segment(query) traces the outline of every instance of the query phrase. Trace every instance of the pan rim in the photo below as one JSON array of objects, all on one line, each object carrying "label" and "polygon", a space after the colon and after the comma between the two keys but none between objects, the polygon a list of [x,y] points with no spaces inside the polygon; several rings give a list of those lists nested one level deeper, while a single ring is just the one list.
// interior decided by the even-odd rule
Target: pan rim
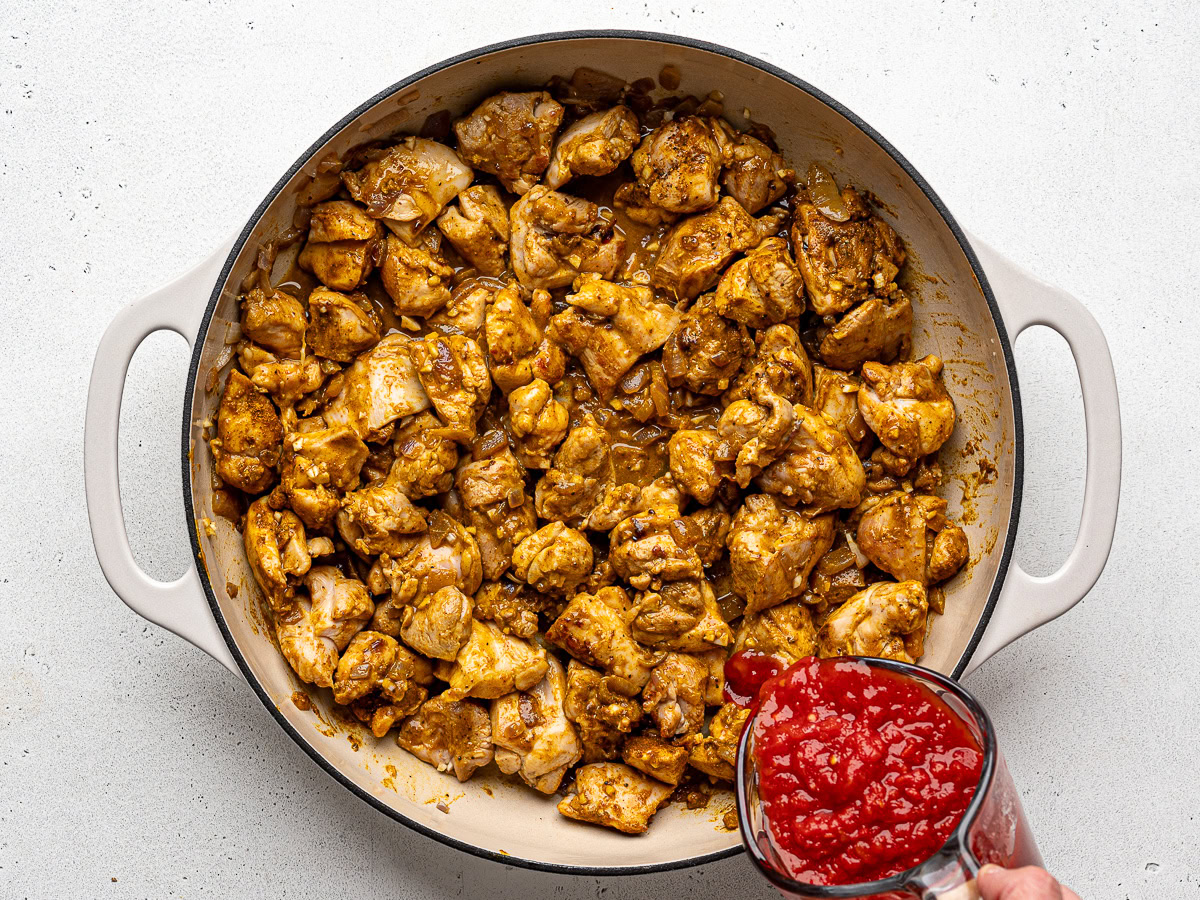
[{"label": "pan rim", "polygon": [[481,847],[423,825],[379,800],[350,780],[287,721],[251,670],[229,628],[212,587],[201,546],[192,495],[191,448],[192,403],[203,350],[215,308],[237,257],[263,214],[300,168],[325,144],[371,107],[418,81],[454,65],[499,52],[537,44],[596,39],[627,40],[672,44],[728,57],[779,78],[836,111],[864,133],[900,167],[930,201],[964,253],[992,314],[1008,376],[1014,420],[1014,467],[1012,507],[995,577],[986,603],[970,639],[950,677],[957,679],[964,671],[988,625],[1006,577],[1015,543],[1023,489],[1023,422],[1014,353],[998,305],[979,260],[960,226],[939,196],[905,156],[859,116],[832,97],[797,76],[766,61],[719,44],[683,36],[628,29],[583,29],[536,34],[487,45],[434,63],[384,89],[348,113],[324,133],[292,164],[253,212],[231,248],[213,288],[196,336],[186,379],[182,423],[182,487],[189,537],[199,579],[218,627],[243,676],[276,722],[324,771],[373,808],[413,830],[450,847],[501,864],[548,873],[600,877],[655,874],[708,864],[746,852],[741,844],[706,854],[656,863],[612,867],[549,862],[515,856]]}]

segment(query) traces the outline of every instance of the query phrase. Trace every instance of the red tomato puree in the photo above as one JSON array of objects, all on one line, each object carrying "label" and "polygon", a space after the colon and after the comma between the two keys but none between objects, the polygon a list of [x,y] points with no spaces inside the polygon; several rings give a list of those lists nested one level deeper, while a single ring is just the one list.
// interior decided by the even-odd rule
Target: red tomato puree
[{"label": "red tomato puree", "polygon": [[[816,886],[866,882],[896,874],[923,862],[939,850],[961,819],[975,791],[984,762],[981,748],[962,720],[930,690],[899,675],[847,660],[806,658],[762,683],[757,695],[758,708],[748,727],[754,728],[754,754],[759,776],[759,795],[769,831],[790,878]],[[761,660],[735,662],[734,692],[747,691],[769,666]]]}]

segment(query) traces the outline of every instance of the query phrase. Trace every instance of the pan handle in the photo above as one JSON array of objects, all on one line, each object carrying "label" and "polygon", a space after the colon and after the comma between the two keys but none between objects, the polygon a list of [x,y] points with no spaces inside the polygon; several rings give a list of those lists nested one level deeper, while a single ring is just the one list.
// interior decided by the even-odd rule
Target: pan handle
[{"label": "pan handle", "polygon": [[1055,330],[1068,342],[1076,364],[1083,398],[1086,431],[1087,465],[1083,502],[1076,543],[1060,570],[1046,577],[1031,576],[1013,560],[988,627],[964,674],[970,672],[1011,642],[1068,611],[1084,597],[1098,579],[1108,559],[1116,527],[1121,477],[1122,443],[1118,392],[1110,350],[1099,324],[1078,300],[1027,272],[972,235],[969,240],[987,274],[1011,341],[1031,325],[1045,325]]},{"label": "pan handle", "polygon": [[127,370],[135,350],[148,335],[158,330],[174,330],[192,346],[210,293],[232,244],[232,240],[224,242],[213,254],[178,279],[122,309],[104,333],[96,353],[87,400],[84,441],[84,476],[89,521],[97,558],[110,587],[138,615],[173,632],[209,654],[236,675],[241,675],[211,612],[194,563],[180,579],[168,583],[147,576],[135,563],[128,539],[121,502],[118,460],[119,418]]}]

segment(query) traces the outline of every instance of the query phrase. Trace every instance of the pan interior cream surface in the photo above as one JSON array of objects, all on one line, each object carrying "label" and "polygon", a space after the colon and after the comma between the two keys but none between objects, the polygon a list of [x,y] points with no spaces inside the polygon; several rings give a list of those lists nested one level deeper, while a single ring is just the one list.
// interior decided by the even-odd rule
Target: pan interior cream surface
[{"label": "pan interior cream surface", "polygon": [[967,528],[972,550],[970,567],[948,586],[945,615],[935,621],[922,664],[950,675],[963,662],[999,575],[1010,531],[1018,464],[1012,387],[998,325],[965,253],[933,202],[898,162],[854,122],[804,89],[755,65],[709,49],[647,38],[589,36],[556,38],[497,49],[438,68],[382,97],[308,154],[294,175],[277,191],[240,244],[201,333],[191,395],[189,444],[191,495],[195,519],[214,523],[196,530],[202,563],[226,631],[251,678],[285,724],[320,763],[379,807],[427,833],[474,852],[514,863],[549,868],[642,871],[690,864],[737,852],[741,839],[721,824],[733,795],[719,792],[706,809],[688,810],[675,803],[660,811],[647,834],[635,837],[565,819],[555,811],[556,797],[543,797],[489,768],[464,785],[414,758],[386,738],[380,742],[330,709],[333,702],[314,693],[311,710],[292,699],[303,688],[268,637],[257,589],[234,526],[211,510],[211,459],[202,435],[202,423],[215,420],[219,396],[212,374],[239,321],[238,286],[253,267],[259,245],[289,228],[299,193],[308,186],[320,160],[367,141],[419,130],[426,116],[444,109],[460,116],[499,88],[534,87],[583,65],[633,81],[674,65],[682,75],[678,93],[722,92],[727,116],[738,128],[747,126],[746,115],[773,128],[781,150],[802,172],[810,160],[821,161],[838,179],[872,191],[911,253],[909,290],[915,305],[914,349],[920,354],[935,353],[945,361],[946,383],[957,405],[959,424],[942,452],[951,514]]}]

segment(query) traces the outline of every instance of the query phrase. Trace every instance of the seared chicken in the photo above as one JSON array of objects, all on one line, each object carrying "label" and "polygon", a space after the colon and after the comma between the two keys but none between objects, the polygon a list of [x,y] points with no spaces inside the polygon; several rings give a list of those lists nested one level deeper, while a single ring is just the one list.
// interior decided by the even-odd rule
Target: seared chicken
[{"label": "seared chicken", "polygon": [[412,246],[395,235],[388,235],[380,271],[381,282],[393,302],[393,309],[397,315],[424,317],[434,314],[448,303],[451,297],[450,280],[455,272],[440,253],[440,241],[421,238]]},{"label": "seared chicken", "polygon": [[649,679],[651,670],[659,657],[639,645],[632,637],[629,624],[630,605],[627,593],[621,587],[603,587],[593,594],[577,593],[545,634],[546,640],[562,648],[581,662],[601,668],[608,674],[620,677],[640,689]]},{"label": "seared chicken", "polygon": [[453,150],[441,143],[417,137],[407,137],[384,154],[368,163],[360,170],[341,173],[341,178],[354,200],[364,205],[371,216],[382,219],[402,236],[411,239],[436,218],[443,208],[472,182],[473,172]]},{"label": "seared chicken", "polygon": [[796,177],[795,171],[780,154],[752,135],[735,133],[726,123],[717,120],[731,143],[726,152],[727,159],[722,177],[722,184],[727,194],[739,202],[749,213],[754,214],[782,197]]},{"label": "seared chicken", "polygon": [[493,747],[490,720],[486,706],[471,700],[454,700],[444,694],[425,701],[415,714],[405,719],[397,732],[396,740],[398,745],[423,761],[444,772],[453,771],[460,782],[468,780],[475,771],[493,760]]},{"label": "seared chicken", "polygon": [[766,379],[754,383],[753,398],[736,399],[723,412],[717,426],[717,434],[732,449],[736,450],[733,478],[743,489],[788,448],[796,421],[796,411],[792,403],[773,391]]},{"label": "seared chicken", "polygon": [[528,384],[514,389],[508,399],[510,428],[518,457],[527,468],[542,469],[549,468],[554,450],[566,436],[569,424],[569,413],[567,407],[555,399],[549,384],[538,377]]},{"label": "seared chicken", "polygon": [[542,185],[536,185],[510,209],[510,260],[512,269],[520,283],[528,288],[552,289],[568,285],[581,273],[596,273],[610,278],[624,258],[625,239],[612,220],[594,203],[554,191]]},{"label": "seared chicken", "polygon": [[285,418],[294,418],[294,406],[304,397],[318,390],[325,381],[326,376],[319,359],[307,354],[304,359],[292,359],[279,356],[251,342],[242,342],[238,350],[239,363],[256,388],[269,394],[279,407]]},{"label": "seared chicken", "polygon": [[393,442],[395,457],[387,478],[410,498],[417,499],[449,491],[454,482],[453,472],[458,460],[458,447],[440,421],[430,412],[422,412],[408,419],[395,431]]},{"label": "seared chicken", "polygon": [[777,236],[767,238],[726,269],[719,282],[715,296],[716,309],[721,315],[750,327],[761,329],[795,319],[805,310],[805,304],[802,277],[791,256],[786,239]]},{"label": "seared chicken", "polygon": [[566,677],[562,664],[549,656],[546,676],[530,690],[510,693],[491,702],[491,721],[496,763],[502,772],[519,774],[523,781],[541,792],[549,794],[557,791],[570,767],[580,760],[583,751],[576,729],[563,710],[566,691]]},{"label": "seared chicken", "polygon": [[911,304],[904,292],[898,290],[886,297],[873,296],[845,314],[822,338],[818,351],[822,360],[828,365],[845,370],[857,370],[867,361],[890,362],[898,356],[905,355],[911,343],[913,312]]},{"label": "seared chicken", "polygon": [[335,520],[339,533],[353,551],[364,558],[381,554],[400,555],[407,551],[409,543],[408,536],[424,532],[427,526],[423,509],[415,506],[397,485],[388,479],[378,484],[347,493],[343,499]]},{"label": "seared chicken", "polygon": [[639,688],[620,676],[606,676],[572,658],[567,667],[567,691],[564,703],[564,710],[568,718],[577,725],[581,741],[583,762],[598,762],[617,758],[622,743],[642,718],[642,709],[637,697]]},{"label": "seared chicken", "polygon": [[585,423],[570,430],[555,455],[553,463],[535,487],[535,505],[538,515],[542,518],[560,521],[572,526],[579,526],[587,519],[605,490],[613,483],[613,471],[607,433],[591,424]]},{"label": "seared chicken", "polygon": [[681,300],[689,300],[717,285],[722,271],[737,254],[753,248],[766,236],[759,224],[733,198],[725,197],[712,210],[683,219],[668,232],[650,275],[652,286],[668,291]]},{"label": "seared chicken", "polygon": [[538,591],[569,595],[586,579],[592,568],[593,555],[591,546],[582,532],[568,527],[561,522],[553,522],[525,538],[515,548],[512,559],[514,575]]},{"label": "seared chicken", "polygon": [[339,652],[345,649],[354,635],[363,629],[373,614],[374,604],[364,584],[356,578],[347,578],[334,566],[315,566],[310,569],[305,579],[311,600],[310,617],[315,634],[320,638],[331,641]]},{"label": "seared chicken", "polygon": [[758,383],[763,382],[775,393],[794,404],[811,405],[813,393],[812,366],[796,331],[788,325],[774,325],[759,333],[757,349],[726,396],[726,403],[755,396]]},{"label": "seared chicken", "polygon": [[280,356],[288,358],[299,358],[304,347],[307,324],[303,306],[297,298],[287,292],[276,290],[269,293],[257,287],[242,298],[242,311],[241,324],[243,337]]},{"label": "seared chicken", "polygon": [[[572,307],[550,319],[549,336],[580,360],[591,382],[602,398],[611,397],[620,379],[631,369],[641,356],[662,346],[680,322],[680,315],[670,306],[655,299],[652,289],[643,286],[614,284],[594,276],[580,276],[574,283],[575,292],[565,298]],[[723,335],[712,336],[704,330],[703,339],[721,343]],[[684,340],[689,352],[695,348],[690,337]],[[724,357],[722,361],[728,366],[730,359]]]},{"label": "seared chicken", "polygon": [[854,374],[814,364],[813,369],[814,388],[811,408],[822,416],[844,436],[861,458],[872,444],[871,434],[860,412],[858,402],[858,392],[861,386],[861,379]]},{"label": "seared chicken", "polygon": [[749,496],[734,517],[728,540],[734,590],[746,600],[746,614],[752,614],[779,604],[803,593],[810,573],[816,562],[832,545],[834,534],[833,515],[810,517],[786,508],[774,497],[766,495]]},{"label": "seared chicken", "polygon": [[865,512],[858,522],[857,543],[862,553],[879,568],[901,581],[918,581],[928,585],[942,581],[954,575],[965,564],[969,551],[965,532],[945,518],[946,500],[935,496],[897,492],[885,498]]},{"label": "seared chicken", "polygon": [[774,657],[786,666],[817,652],[817,631],[810,608],[798,600],[791,600],[759,612],[746,614],[739,625],[732,652],[753,651]]},{"label": "seared chicken", "polygon": [[918,581],[880,582],[872,585],[852,597],[828,616],[818,633],[818,644],[821,657],[848,655],[865,656],[892,659],[912,663],[922,656],[927,619],[928,602],[925,587]]},{"label": "seared chicken", "polygon": [[413,339],[397,332],[384,337],[372,348],[359,356],[343,373],[344,380],[340,393],[324,408],[323,415],[328,424],[347,426],[361,438],[377,440],[387,426],[398,419],[429,408],[430,402],[410,354]]},{"label": "seared chicken", "polygon": [[446,426],[446,435],[463,444],[475,439],[476,421],[487,404],[491,390],[491,381],[482,351],[474,340],[460,335],[441,335],[432,332],[420,340],[414,340],[408,346],[409,354],[418,377],[438,416]]},{"label": "seared chicken", "polygon": [[338,425],[330,428],[286,434],[282,443],[281,470],[281,487],[291,507],[309,527],[320,529],[331,523],[339,508],[342,494],[358,486],[360,471],[368,455],[367,447],[349,427]]},{"label": "seared chicken", "polygon": [[473,604],[471,598],[454,586],[445,586],[433,593],[421,596],[402,610],[400,636],[404,643],[423,655],[432,659],[454,660],[471,633]]},{"label": "seared chicken", "polygon": [[491,375],[497,386],[506,394],[538,378],[554,386],[563,376],[567,357],[558,345],[545,337],[543,325],[539,325],[522,298],[519,286],[512,281],[495,294],[487,309],[484,329]]},{"label": "seared chicken", "polygon": [[663,124],[644,138],[632,155],[631,163],[638,180],[636,185],[621,189],[618,196],[626,203],[654,207],[673,214],[692,214],[708,209],[716,203],[719,191],[718,176],[724,159],[709,121],[695,116],[686,116]]},{"label": "seared chicken", "polygon": [[698,299],[680,320],[663,347],[663,365],[668,382],[675,387],[683,385],[695,393],[717,396],[726,390],[741,367],[743,358],[754,352],[754,343],[745,327],[718,314],[714,294],[706,294]]},{"label": "seared chicken", "polygon": [[524,474],[513,454],[506,449],[489,458],[465,463],[459,468],[456,476],[458,493],[466,520],[472,528],[481,553],[484,578],[490,581],[498,580],[512,565],[514,548],[538,529],[532,499],[525,494]]},{"label": "seared chicken", "polygon": [[488,304],[496,290],[487,284],[468,279],[453,287],[449,301],[442,308],[426,319],[428,325],[439,332],[447,334],[461,334],[473,339],[478,339],[483,328]]},{"label": "seared chicken", "polygon": [[288,576],[301,576],[307,573],[311,564],[311,559],[307,551],[304,526],[291,510],[276,511],[269,506],[267,497],[261,497],[250,505],[245,517],[243,529],[244,549],[254,577],[273,612],[278,613],[291,608],[294,589]]},{"label": "seared chicken", "polygon": [[811,306],[818,315],[825,316],[844,312],[865,299],[869,293],[886,294],[895,289],[895,278],[906,256],[899,236],[875,213],[851,186],[839,191],[830,174],[814,164],[810,169],[807,196],[797,205],[792,231],[792,242],[808,293]]},{"label": "seared chicken", "polygon": [[688,653],[669,652],[654,669],[643,691],[643,712],[654,723],[660,737],[666,739],[697,734],[704,723],[706,705],[721,705],[723,680],[720,673],[726,656],[722,651],[716,651],[719,661]]},{"label": "seared chicken", "polygon": [[543,679],[548,669],[547,653],[537,644],[512,635],[505,634],[496,623],[476,621],[472,622],[470,635],[452,663],[439,662],[435,670],[437,676],[450,684],[443,697],[458,699],[469,696],[485,699],[494,699],[514,691],[527,691]]},{"label": "seared chicken", "polygon": [[428,697],[434,679],[432,667],[428,660],[396,642],[394,638],[372,631],[363,631],[356,635],[341,656],[334,678],[334,697],[336,702],[351,704],[354,715],[369,726],[376,737],[382,738],[399,719],[415,714]]},{"label": "seared chicken", "polygon": [[694,546],[686,540],[686,523],[674,524],[681,521],[678,508],[668,507],[650,509],[623,520],[610,534],[610,561],[615,571],[639,591],[665,582],[700,578],[702,567]]},{"label": "seared chicken", "polygon": [[790,505],[804,504],[809,515],[816,515],[842,508],[852,508],[858,504],[865,488],[865,474],[860,460],[842,433],[833,428],[823,416],[813,413],[803,406],[795,406],[796,423],[789,443],[778,460],[770,464],[755,481],[762,490],[780,496]]},{"label": "seared chicken", "polygon": [[617,106],[610,109],[592,113],[576,121],[563,131],[556,144],[544,180],[548,187],[557,190],[577,175],[598,176],[607,175],[632,153],[639,136],[639,123],[636,115],[626,106]]},{"label": "seared chicken", "polygon": [[918,361],[888,366],[871,362],[865,364],[862,370],[863,384],[858,394],[858,401],[864,420],[886,448],[898,456],[913,459],[936,452],[949,437],[955,425],[955,410],[953,402],[942,381],[943,362],[938,357],[930,355]]},{"label": "seared chicken", "polygon": [[538,178],[549,164],[552,142],[564,115],[564,108],[545,91],[518,93],[505,91],[488,98],[454,126],[460,154],[473,167],[497,176],[506,189],[517,194],[524,194],[537,183]]},{"label": "seared chicken", "polygon": [[631,634],[636,640],[645,645],[667,650],[698,652],[728,646],[732,637],[731,630],[722,617],[709,581],[702,579],[668,582],[656,591],[644,591],[637,595],[630,622]]},{"label": "seared chicken", "polygon": [[489,185],[474,185],[461,192],[457,199],[458,206],[448,206],[437,219],[438,228],[459,254],[483,275],[499,277],[506,269],[505,259],[510,235],[508,212],[496,188]]},{"label": "seared chicken", "polygon": [[621,758],[627,764],[658,781],[674,786],[679,784],[687,765],[688,753],[686,748],[671,743],[653,735],[637,735],[626,738],[621,749]]},{"label": "seared chicken", "polygon": [[548,608],[551,599],[525,585],[508,580],[484,583],[476,594],[474,614],[477,619],[494,621],[504,633],[524,638],[532,638],[538,633],[539,627],[538,613]]},{"label": "seared chicken", "polygon": [[672,435],[668,443],[669,463],[672,476],[681,489],[704,504],[711,503],[721,482],[733,479],[734,467],[730,457],[735,451],[715,431],[698,429],[681,429]]},{"label": "seared chicken", "polygon": [[252,494],[265,492],[275,480],[275,468],[280,456],[282,429],[279,415],[269,399],[255,388],[247,377],[237,370],[232,370],[229,374],[217,415],[217,437],[210,442],[217,475],[228,485]]},{"label": "seared chicken", "polygon": [[297,260],[299,267],[311,272],[326,286],[336,291],[353,291],[364,283],[374,267],[374,245],[382,238],[384,230],[380,222],[355,203],[344,200],[333,200],[313,206],[307,241]]},{"label": "seared chicken", "polygon": [[716,779],[732,781],[735,774],[737,749],[742,730],[752,710],[731,703],[723,704],[710,721],[707,735],[696,735],[688,742],[690,746],[688,761],[691,766]]},{"label": "seared chicken", "polygon": [[318,356],[344,363],[352,361],[356,355],[378,343],[381,335],[381,325],[377,316],[364,301],[361,306],[356,298],[363,299],[361,294],[354,297],[317,287],[311,293],[308,300],[310,320],[307,333],[309,348]]},{"label": "seared chicken", "polygon": [[671,787],[646,776],[624,764],[604,762],[587,764],[576,770],[574,781],[563,800],[558,805],[559,812],[572,819],[610,827],[628,834],[639,834],[646,831],[654,814],[669,798],[672,791]]},{"label": "seared chicken", "polygon": [[335,673],[333,686],[334,698],[337,703],[347,705],[365,696],[377,687],[396,659],[398,644],[394,638],[374,631],[360,631],[352,639],[339,660]]}]

